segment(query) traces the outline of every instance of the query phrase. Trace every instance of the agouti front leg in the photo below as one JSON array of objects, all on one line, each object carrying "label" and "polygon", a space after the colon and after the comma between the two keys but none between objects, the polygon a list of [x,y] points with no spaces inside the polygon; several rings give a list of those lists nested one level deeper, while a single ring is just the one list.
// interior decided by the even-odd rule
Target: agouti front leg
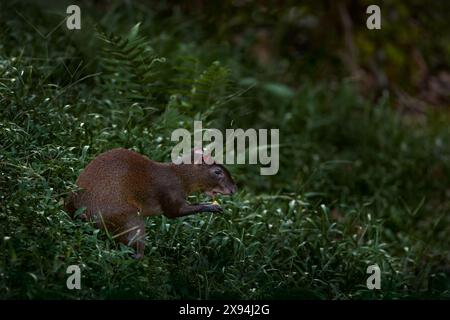
[{"label": "agouti front leg", "polygon": [[178,207],[178,209],[171,208],[167,210],[163,211],[165,215],[170,218],[174,218],[181,217],[194,214],[206,212],[214,213],[218,213],[223,212],[223,210],[220,206],[212,204],[187,204],[187,203]]},{"label": "agouti front leg", "polygon": [[207,212],[216,213],[223,212],[223,210],[220,206],[213,204],[186,204],[180,208],[178,217],[185,216],[197,213]]},{"label": "agouti front leg", "polygon": [[161,204],[162,209],[164,214],[165,215],[170,218],[174,218],[181,217],[198,213],[208,212],[215,213],[219,213],[224,211],[220,206],[213,204],[190,204],[185,201],[182,197],[171,197],[169,196],[164,198]]}]

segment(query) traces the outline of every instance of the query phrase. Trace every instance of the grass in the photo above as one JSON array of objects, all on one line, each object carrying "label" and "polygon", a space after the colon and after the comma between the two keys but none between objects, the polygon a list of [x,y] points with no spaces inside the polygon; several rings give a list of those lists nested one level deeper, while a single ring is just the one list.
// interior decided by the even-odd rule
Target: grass
[{"label": "grass", "polygon": [[[392,108],[392,99],[386,95],[374,102],[360,96],[351,83],[345,80],[310,81],[306,75],[297,80],[300,86],[282,82],[276,75],[255,70],[237,49],[202,37],[200,23],[179,17],[165,18],[163,32],[154,26],[152,19],[138,19],[144,14],[158,18],[156,13],[137,8],[135,20],[129,21],[120,7],[100,19],[95,19],[97,11],[86,13],[86,32],[71,33],[61,28],[45,41],[9,6],[2,4],[0,59],[0,298],[20,298],[159,298],[228,298],[251,299],[265,298],[370,299],[450,298],[449,212],[450,136],[448,115],[430,113],[423,121],[407,121]],[[205,214],[173,220],[161,216],[147,219],[147,247],[143,261],[130,259],[131,249],[117,244],[104,232],[87,223],[72,219],[62,210],[62,199],[74,186],[77,175],[100,152],[119,146],[133,149],[159,161],[170,161],[170,132],[181,125],[192,126],[193,119],[203,119],[211,128],[280,128],[280,172],[274,177],[259,176],[258,166],[229,166],[241,190],[235,197],[218,199],[226,210],[220,215]],[[20,3],[14,7],[42,30],[51,30],[60,17],[49,14],[34,15]],[[80,265],[82,272],[82,289],[73,291],[66,289],[66,268],[72,264]],[[366,267],[376,263],[382,270],[382,290],[368,291]],[[123,51],[134,52],[148,63],[140,65]],[[181,19],[190,29],[189,38],[175,23]],[[128,39],[133,47],[123,46],[123,39]],[[88,21],[98,21],[96,28]]]}]

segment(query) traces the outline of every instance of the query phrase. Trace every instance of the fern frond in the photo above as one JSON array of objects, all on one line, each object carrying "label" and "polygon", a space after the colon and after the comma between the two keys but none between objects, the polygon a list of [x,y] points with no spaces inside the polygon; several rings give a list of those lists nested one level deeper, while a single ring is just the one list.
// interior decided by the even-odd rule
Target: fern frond
[{"label": "fern frond", "polygon": [[213,62],[210,66],[201,72],[199,70],[199,61],[191,57],[186,57],[179,66],[174,67],[178,74],[174,81],[175,86],[170,93],[179,97],[184,101],[183,106],[187,109],[194,110],[197,112],[213,112],[216,106],[221,104],[222,100],[230,94],[230,70],[222,65],[217,61]]},{"label": "fern frond", "polygon": [[105,45],[101,53],[101,64],[103,73],[104,87],[112,96],[112,100],[120,104],[130,105],[136,103],[146,105],[150,105],[154,108],[161,109],[164,104],[157,100],[157,96],[163,94],[164,87],[159,79],[158,69],[154,65],[165,62],[165,58],[156,55],[145,37],[139,35],[139,28],[140,24],[136,24],[129,32],[126,36],[110,35],[103,33],[99,33],[99,38],[103,41]]}]

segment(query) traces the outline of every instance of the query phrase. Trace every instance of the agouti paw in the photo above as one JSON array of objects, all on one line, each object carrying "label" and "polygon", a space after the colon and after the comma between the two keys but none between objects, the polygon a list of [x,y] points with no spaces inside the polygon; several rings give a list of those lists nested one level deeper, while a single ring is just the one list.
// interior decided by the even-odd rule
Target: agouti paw
[{"label": "agouti paw", "polygon": [[210,211],[213,212],[223,212],[223,208],[218,205],[217,205],[214,204],[210,206]]}]

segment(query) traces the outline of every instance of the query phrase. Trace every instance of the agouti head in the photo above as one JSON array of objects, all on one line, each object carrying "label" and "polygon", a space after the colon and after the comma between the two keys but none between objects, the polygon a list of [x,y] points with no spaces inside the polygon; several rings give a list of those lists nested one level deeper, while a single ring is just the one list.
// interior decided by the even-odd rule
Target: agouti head
[{"label": "agouti head", "polygon": [[204,193],[212,197],[218,194],[230,195],[235,193],[237,189],[236,185],[227,169],[223,166],[219,164],[214,164],[210,165],[206,164],[200,164],[201,168],[202,168],[199,179],[201,182],[201,188],[206,192]]},{"label": "agouti head", "polygon": [[[186,171],[190,173],[191,188],[195,190],[203,192],[209,196],[213,197],[217,194],[231,195],[237,191],[237,187],[230,173],[223,165],[215,163],[209,154],[203,154],[203,150],[193,149],[190,155],[182,158],[182,163],[190,162],[192,158],[194,164],[191,165],[187,164],[189,167]],[[195,152],[201,156],[197,158],[194,158]]]}]

